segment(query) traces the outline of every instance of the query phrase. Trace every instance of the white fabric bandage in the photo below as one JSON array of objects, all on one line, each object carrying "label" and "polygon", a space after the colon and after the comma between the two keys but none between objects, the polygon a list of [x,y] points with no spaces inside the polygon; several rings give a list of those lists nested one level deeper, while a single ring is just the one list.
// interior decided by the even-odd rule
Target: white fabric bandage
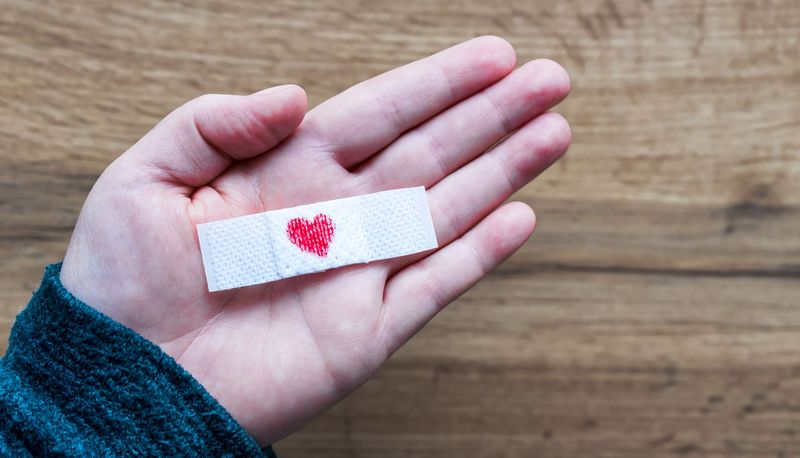
[{"label": "white fabric bandage", "polygon": [[380,192],[282,209],[197,225],[199,239],[209,292],[264,283],[303,274],[324,271],[332,268],[407,255],[438,247],[424,186]]}]

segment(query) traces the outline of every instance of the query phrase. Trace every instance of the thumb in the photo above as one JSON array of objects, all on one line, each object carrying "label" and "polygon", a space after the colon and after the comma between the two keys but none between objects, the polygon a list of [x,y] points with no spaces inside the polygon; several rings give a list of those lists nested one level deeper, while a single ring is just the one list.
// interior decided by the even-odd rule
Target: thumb
[{"label": "thumb", "polygon": [[297,127],[304,117],[307,105],[306,93],[297,85],[285,85],[271,88],[247,96],[211,94],[199,97],[188,102],[171,113],[166,117],[124,155],[131,155],[130,159],[149,166],[144,168],[155,172],[157,179],[197,187],[209,183],[235,161],[249,158],[266,152],[290,135]]}]

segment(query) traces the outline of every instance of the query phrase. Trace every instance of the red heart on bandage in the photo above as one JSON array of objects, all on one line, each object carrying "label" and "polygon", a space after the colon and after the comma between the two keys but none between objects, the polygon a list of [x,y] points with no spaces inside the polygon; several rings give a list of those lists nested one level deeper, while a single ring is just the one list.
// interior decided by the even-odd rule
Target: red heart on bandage
[{"label": "red heart on bandage", "polygon": [[286,231],[290,241],[304,251],[315,254],[321,257],[326,257],[328,252],[329,245],[333,238],[335,226],[332,220],[326,214],[318,214],[312,221],[302,218],[293,218],[288,223]]}]

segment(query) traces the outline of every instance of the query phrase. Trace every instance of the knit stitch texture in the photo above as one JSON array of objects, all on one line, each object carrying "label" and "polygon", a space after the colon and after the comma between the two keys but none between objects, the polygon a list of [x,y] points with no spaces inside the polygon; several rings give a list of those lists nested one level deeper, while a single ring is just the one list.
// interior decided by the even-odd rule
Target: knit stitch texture
[{"label": "knit stitch texture", "polygon": [[[6,355],[0,362],[0,456],[130,456],[264,456],[256,443],[215,399],[173,359],[140,335],[79,301],[60,284],[60,263],[47,267],[40,287],[13,326]],[[268,447],[263,451],[266,456],[274,456]]]}]

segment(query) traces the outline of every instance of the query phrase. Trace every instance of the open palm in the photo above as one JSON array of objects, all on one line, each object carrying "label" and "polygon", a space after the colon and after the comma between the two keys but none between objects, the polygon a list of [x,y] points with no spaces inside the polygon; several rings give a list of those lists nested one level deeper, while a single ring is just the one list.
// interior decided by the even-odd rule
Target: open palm
[{"label": "open palm", "polygon": [[[61,275],[63,284],[83,301],[133,329],[160,346],[203,384],[262,445],[285,436],[357,388],[397,349],[438,312],[521,246],[534,230],[534,215],[524,203],[500,204],[559,157],[570,144],[569,128],[561,116],[545,112],[568,94],[569,80],[563,69],[549,60],[533,61],[514,71],[516,57],[509,43],[494,37],[480,37],[361,83],[306,113],[305,95],[298,86],[280,86],[248,96],[208,95],[194,100],[173,112],[105,170],[88,197],[68,249]],[[208,293],[195,228],[195,224],[274,209],[389,189],[425,185],[440,248],[436,252],[345,268],[217,293]]]}]

